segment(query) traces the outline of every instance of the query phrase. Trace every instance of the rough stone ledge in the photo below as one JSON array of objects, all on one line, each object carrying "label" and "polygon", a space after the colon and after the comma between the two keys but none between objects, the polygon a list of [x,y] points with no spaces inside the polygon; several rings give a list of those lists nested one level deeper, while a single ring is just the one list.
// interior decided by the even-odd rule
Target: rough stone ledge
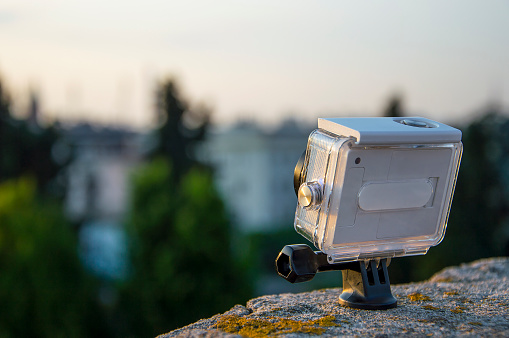
[{"label": "rough stone ledge", "polygon": [[307,337],[318,334],[326,337],[337,336],[373,336],[378,337],[401,336],[491,336],[509,337],[509,257],[478,260],[471,263],[445,269],[436,274],[429,281],[391,286],[393,294],[398,300],[398,308],[380,311],[358,310],[340,306],[337,299],[342,289],[327,289],[295,294],[284,294],[264,296],[250,300],[245,306],[237,305],[226,312],[159,336],[160,338],[173,337],[237,337],[241,336],[262,337],[266,336]]}]

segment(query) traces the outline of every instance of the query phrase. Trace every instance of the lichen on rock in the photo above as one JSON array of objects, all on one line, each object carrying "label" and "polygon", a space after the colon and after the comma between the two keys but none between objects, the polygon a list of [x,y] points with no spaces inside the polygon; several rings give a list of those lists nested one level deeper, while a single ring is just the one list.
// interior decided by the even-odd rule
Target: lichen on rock
[{"label": "lichen on rock", "polygon": [[418,292],[413,292],[415,293],[412,293],[407,296],[410,300],[414,302],[419,301],[430,301],[431,299],[431,298],[422,294]]},{"label": "lichen on rock", "polygon": [[492,258],[445,269],[435,275],[429,281],[390,286],[398,301],[398,308],[378,311],[354,309],[342,306],[337,302],[342,289],[336,288],[294,294],[290,293],[264,296],[252,299],[244,306],[237,305],[225,313],[201,320],[185,327],[160,336],[161,338],[178,337],[210,337],[219,338],[244,336],[249,337],[284,336],[296,337],[325,336],[392,336],[396,335],[437,336],[445,337],[462,335],[473,336],[509,336],[509,268],[509,258]]},{"label": "lichen on rock", "polygon": [[319,318],[315,320],[305,321],[294,320],[285,318],[269,317],[265,319],[251,318],[247,318],[242,316],[228,315],[219,319],[214,327],[228,333],[233,333],[248,337],[254,338],[272,336],[291,333],[303,333],[319,335],[324,333],[327,327],[339,326],[341,325],[335,322],[335,317],[331,315]]}]

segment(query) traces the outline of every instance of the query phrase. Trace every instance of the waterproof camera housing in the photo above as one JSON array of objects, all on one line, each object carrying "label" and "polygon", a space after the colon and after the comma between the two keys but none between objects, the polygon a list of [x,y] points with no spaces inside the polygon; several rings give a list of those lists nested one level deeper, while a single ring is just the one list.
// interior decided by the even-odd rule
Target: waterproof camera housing
[{"label": "waterproof camera housing", "polygon": [[310,134],[304,159],[297,165],[294,182],[299,195],[294,224],[296,231],[313,243],[322,252],[327,255],[327,259],[330,264],[353,261],[379,259],[425,254],[431,246],[439,244],[444,237],[462,151],[461,132],[447,125],[419,117],[397,118],[382,117],[378,118],[319,118],[317,129]]}]

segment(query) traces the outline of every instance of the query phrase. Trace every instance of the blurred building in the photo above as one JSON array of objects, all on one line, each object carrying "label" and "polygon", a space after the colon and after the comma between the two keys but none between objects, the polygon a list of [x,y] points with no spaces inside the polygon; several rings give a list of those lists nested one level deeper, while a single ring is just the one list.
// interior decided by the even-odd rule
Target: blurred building
[{"label": "blurred building", "polygon": [[296,205],[296,199],[293,184],[293,172],[298,159],[306,148],[308,135],[313,128],[300,126],[294,120],[288,120],[275,129],[271,130],[265,130],[256,124],[243,122],[227,129],[217,129],[213,131],[199,153],[202,160],[214,166],[216,177],[216,182],[233,220],[239,229],[246,232],[259,231],[268,231],[292,224]]},{"label": "blurred building", "polygon": [[86,124],[81,124],[63,129],[65,146],[73,159],[67,169],[67,183],[65,205],[67,216],[79,226],[81,254],[85,264],[96,273],[106,278],[121,278],[126,273],[126,242],[123,226],[123,222],[126,216],[130,196],[129,177],[131,170],[141,161],[141,135],[127,130],[114,128],[96,127]]}]

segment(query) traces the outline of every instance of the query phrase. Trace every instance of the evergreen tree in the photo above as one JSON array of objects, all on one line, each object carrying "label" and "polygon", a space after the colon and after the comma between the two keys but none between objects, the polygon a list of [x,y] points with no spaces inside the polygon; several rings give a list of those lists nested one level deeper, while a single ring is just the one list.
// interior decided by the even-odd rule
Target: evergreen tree
[{"label": "evergreen tree", "polygon": [[52,149],[58,138],[55,128],[43,128],[37,125],[35,118],[30,121],[15,119],[10,112],[11,102],[0,81],[0,300],[0,336],[5,337],[33,336],[40,337],[70,336],[75,337],[101,336],[107,333],[97,301],[97,285],[85,272],[78,257],[77,239],[70,225],[65,219],[51,188],[52,182],[62,166],[53,160]]},{"label": "evergreen tree", "polygon": [[403,99],[401,95],[397,94],[395,94],[390,98],[386,107],[383,112],[382,116],[387,117],[401,117],[405,116],[404,110],[403,107]]},{"label": "evergreen tree", "polygon": [[100,314],[95,283],[85,272],[78,257],[76,239],[69,225],[65,220],[58,205],[37,197],[34,180],[24,178],[3,182],[0,187],[0,337],[87,337],[104,335],[107,331]]},{"label": "evergreen tree", "polygon": [[430,249],[427,255],[394,260],[391,266],[391,277],[396,281],[414,281],[428,278],[434,273],[445,267],[471,261],[482,258],[509,254],[506,250],[509,242],[509,119],[498,110],[493,108],[486,111],[481,117],[462,129],[463,133],[462,140],[464,148],[450,215],[444,240],[437,246]]},{"label": "evergreen tree", "polygon": [[159,159],[148,164],[138,172],[134,180],[132,215],[128,232],[131,238],[132,272],[131,279],[126,283],[120,304],[120,309],[128,309],[125,314],[130,333],[136,336],[161,334],[194,321],[226,310],[238,302],[245,301],[249,295],[249,287],[243,279],[238,266],[231,255],[229,224],[222,202],[214,188],[211,177],[208,173],[198,169],[193,169],[183,177],[181,184],[177,186],[173,184],[172,171],[167,160]]},{"label": "evergreen tree", "polygon": [[158,94],[158,110],[164,123],[158,130],[158,143],[151,160],[137,172],[133,179],[133,197],[128,229],[132,267],[131,276],[123,285],[119,304],[119,309],[125,320],[125,335],[144,336],[160,334],[197,320],[226,310],[235,304],[247,300],[250,294],[250,289],[231,251],[231,240],[230,225],[222,202],[214,187],[211,170],[196,161],[192,150],[205,136],[209,114],[203,111],[192,112],[182,100],[172,80],[162,84]]},{"label": "evergreen tree", "polygon": [[64,163],[56,163],[52,154],[53,147],[59,136],[55,128],[51,127],[44,128],[38,125],[33,123],[35,121],[18,120],[13,117],[10,110],[11,102],[0,81],[0,182],[23,175],[30,175],[35,177],[39,192],[46,193],[50,191],[52,181],[63,167]]},{"label": "evergreen tree", "polygon": [[204,140],[209,123],[210,114],[209,110],[203,107],[195,107],[191,108],[187,102],[183,99],[174,80],[167,80],[161,84],[157,92],[157,114],[161,125],[157,131],[158,142],[152,157],[162,156],[172,160],[173,165],[174,177],[177,182],[192,166],[198,164],[193,157],[194,149],[198,143]]}]

